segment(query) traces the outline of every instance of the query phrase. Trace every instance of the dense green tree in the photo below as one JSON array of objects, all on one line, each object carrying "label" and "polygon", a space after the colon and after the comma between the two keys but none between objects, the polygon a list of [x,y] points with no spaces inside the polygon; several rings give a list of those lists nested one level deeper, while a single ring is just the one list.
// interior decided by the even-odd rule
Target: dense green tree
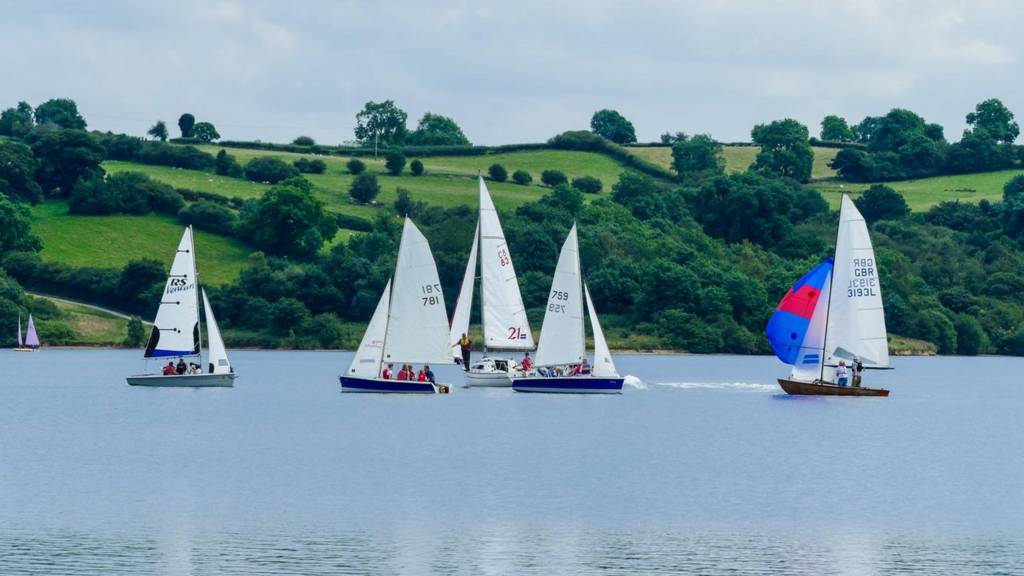
[{"label": "dense green tree", "polygon": [[392,148],[388,150],[385,161],[385,168],[391,175],[396,176],[401,175],[406,163],[406,157],[402,150],[398,148]]},{"label": "dense green tree", "polygon": [[1003,188],[1003,226],[1005,231],[1010,237],[1018,239],[1024,237],[1024,175],[1018,175],[1007,182]]},{"label": "dense green tree", "polygon": [[690,182],[709,177],[724,174],[725,163],[722,145],[707,134],[699,134],[689,138],[677,139],[672,148],[673,167],[681,178]]},{"label": "dense green tree", "polygon": [[469,146],[470,142],[456,122],[452,118],[428,112],[419,120],[417,128],[409,134],[406,143],[410,145],[424,146],[429,145],[454,146]]},{"label": "dense green tree", "polygon": [[293,140],[292,144],[299,146],[313,146],[317,143],[315,141],[312,137],[306,136],[298,136]]},{"label": "dense green tree", "polygon": [[691,198],[691,212],[709,235],[731,242],[747,240],[765,246],[774,246],[790,234],[792,229],[791,213],[797,194],[802,188],[798,185],[775,179],[768,179],[752,173],[718,177],[704,183]]},{"label": "dense green tree", "polygon": [[964,173],[990,171],[1011,167],[1014,162],[1014,152],[1010,144],[999,144],[997,140],[982,127],[965,131],[960,141],[949,146],[945,160],[944,168],[947,173]]},{"label": "dense green tree", "polygon": [[302,302],[295,298],[287,297],[279,300],[273,305],[271,319],[271,326],[275,334],[282,336],[288,335],[291,331],[297,331],[302,325],[310,320],[310,312]]},{"label": "dense green tree", "polygon": [[872,186],[856,199],[854,203],[861,214],[869,224],[883,219],[899,219],[907,217],[910,213],[910,209],[902,194],[885,185],[877,184]]},{"label": "dense green tree", "polygon": [[967,123],[975,129],[982,128],[997,141],[1001,143],[1012,143],[1018,136],[1020,132],[1019,125],[1014,119],[1014,114],[998,99],[992,98],[977,104],[974,112],[969,113],[966,117]]},{"label": "dense green tree", "polygon": [[910,110],[902,109],[893,109],[880,119],[868,144],[869,149],[873,151],[885,151],[896,152],[903,146],[915,135],[925,134],[925,122],[923,118]]},{"label": "dense green tree", "polygon": [[147,131],[147,135],[152,137],[162,142],[167,140],[169,136],[168,130],[164,121],[159,120]]},{"label": "dense green tree", "polygon": [[23,101],[18,103],[17,107],[5,109],[0,115],[0,135],[18,138],[23,138],[31,132],[34,126],[33,108],[27,103]]},{"label": "dense green tree", "polygon": [[61,128],[67,129],[84,130],[86,127],[86,122],[83,117],[79,114],[76,103],[70,99],[59,98],[49,100],[37,106],[34,113],[35,117],[35,124],[40,125],[53,124]]},{"label": "dense green tree", "polygon": [[556,170],[544,170],[541,175],[541,180],[544,185],[551,187],[566,183],[568,180],[566,176],[563,172]]},{"label": "dense green tree", "polygon": [[106,178],[96,177],[76,182],[68,201],[69,211],[76,214],[100,215],[117,213],[134,214],[143,214],[153,211],[176,215],[184,204],[182,196],[169,185],[151,178],[143,173],[129,171],[116,173]]},{"label": "dense green tree", "polygon": [[183,113],[178,120],[178,124],[180,132],[182,138],[191,138],[193,135],[193,129],[196,123],[196,120],[193,114],[189,113]]},{"label": "dense green tree", "polygon": [[235,177],[240,177],[244,175],[244,171],[238,162],[234,155],[229,154],[223,148],[216,154],[214,168],[216,174],[224,176]]},{"label": "dense green tree", "polygon": [[607,109],[603,109],[594,113],[590,121],[591,129],[594,133],[604,137],[613,142],[620,144],[624,144],[635,143],[637,140],[634,127],[631,122],[615,110]]},{"label": "dense green tree", "polygon": [[123,344],[128,347],[139,347],[144,345],[147,340],[147,334],[142,321],[138,316],[133,315],[127,322],[127,328],[126,337]]},{"label": "dense green tree", "polygon": [[674,133],[668,132],[662,133],[660,136],[660,143],[667,145],[672,145],[680,141],[684,141],[689,138],[687,134],[680,131]]},{"label": "dense green tree", "polygon": [[152,258],[146,258],[138,260],[132,260],[127,263],[120,273],[115,287],[116,297],[126,303],[126,307],[130,308],[144,303],[144,300],[155,287],[162,288],[166,280],[167,270],[166,266],[159,261]]},{"label": "dense green tree", "polygon": [[293,166],[301,173],[323,174],[326,170],[327,166],[323,159],[315,158],[311,159],[304,157],[300,157],[293,162]]},{"label": "dense green tree", "polygon": [[7,197],[0,195],[0,255],[16,251],[37,251],[42,248],[42,243],[31,231],[31,215],[26,207],[11,202]]},{"label": "dense green tree", "polygon": [[299,176],[299,170],[279,158],[270,156],[257,156],[248,161],[244,169],[245,177],[251,181],[274,184]]},{"label": "dense green tree", "polygon": [[324,209],[324,203],[313,197],[310,183],[302,178],[292,178],[273,186],[249,209],[244,212],[240,226],[240,233],[258,248],[272,254],[305,260],[315,258],[325,242],[333,238],[337,230],[336,219]]},{"label": "dense green tree", "polygon": [[493,163],[488,169],[488,174],[490,179],[497,182],[505,182],[508,177],[508,173],[506,169],[503,165],[497,163]]},{"label": "dense green tree", "polygon": [[751,133],[753,141],[761,147],[751,170],[767,175],[792,178],[800,182],[807,182],[811,175],[814,154],[809,143],[807,127],[792,119],[785,119],[768,124],[755,126]]},{"label": "dense green tree", "polygon": [[572,187],[582,192],[590,194],[598,194],[603,188],[603,184],[600,179],[592,176],[581,176],[572,179],[571,183]]},{"label": "dense green tree", "polygon": [[365,204],[370,203],[380,194],[380,187],[375,174],[369,173],[361,173],[355,178],[350,186],[349,194],[356,202]]},{"label": "dense green tree", "polygon": [[364,172],[366,168],[366,166],[364,162],[356,158],[352,158],[346,163],[346,167],[349,173],[353,175],[358,175]]},{"label": "dense green tree", "polygon": [[426,204],[421,201],[414,200],[410,191],[404,188],[397,188],[397,197],[394,203],[395,212],[400,216],[405,217],[415,218],[426,209]]},{"label": "dense green tree", "polygon": [[848,142],[854,140],[854,134],[844,118],[836,115],[826,115],[821,123],[820,139],[825,141]]},{"label": "dense green tree", "polygon": [[410,171],[413,176],[420,176],[424,174],[425,170],[424,165],[422,161],[418,159],[414,159],[410,164]]},{"label": "dense green tree", "polygon": [[6,141],[0,141],[0,193],[14,200],[36,204],[42,200],[42,190],[35,180],[36,162],[30,148],[18,142]]},{"label": "dense green tree", "polygon": [[981,324],[975,317],[967,314],[958,314],[953,319],[956,335],[957,348],[956,353],[960,355],[975,355],[987,353],[990,345],[988,336]]},{"label": "dense green tree", "polygon": [[87,179],[97,176],[101,176],[104,172],[100,165],[104,158],[104,149],[86,132],[81,130],[60,129],[47,132],[32,144],[32,150],[37,162],[36,179],[45,194],[55,196],[67,196],[78,179]]},{"label": "dense green tree", "polygon": [[874,116],[869,116],[864,118],[861,122],[853,126],[851,129],[854,141],[863,144],[869,144],[877,131],[882,121],[882,117]]},{"label": "dense green tree", "polygon": [[533,179],[531,174],[524,170],[519,169],[513,172],[512,177],[512,181],[517,184],[522,185],[527,185],[531,183]]},{"label": "dense green tree", "polygon": [[212,123],[208,122],[198,122],[193,126],[192,133],[192,137],[202,142],[207,143],[220,139],[220,135]]},{"label": "dense green tree", "polygon": [[178,212],[178,217],[182,224],[195,226],[197,228],[224,235],[234,235],[237,216],[232,210],[221,204],[207,200],[200,200],[190,204]]},{"label": "dense green tree", "polygon": [[374,147],[375,151],[380,147],[387,147],[403,144],[407,135],[407,129],[406,124],[407,114],[396,106],[390,99],[382,102],[367,102],[363,110],[358,113],[356,117],[355,137],[362,145]]}]

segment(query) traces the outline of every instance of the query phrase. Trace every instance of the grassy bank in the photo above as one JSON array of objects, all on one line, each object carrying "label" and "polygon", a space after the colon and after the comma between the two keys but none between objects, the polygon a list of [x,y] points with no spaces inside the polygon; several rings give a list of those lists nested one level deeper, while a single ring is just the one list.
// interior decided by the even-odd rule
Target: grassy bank
[{"label": "grassy bank", "polygon": [[[723,155],[726,165],[725,169],[727,173],[743,172],[753,164],[760,149],[755,146],[725,146],[723,150]],[[838,149],[830,148],[814,147],[814,161],[812,169],[812,179],[835,177],[836,173],[828,165],[838,152]],[[648,161],[668,168],[672,167],[671,147],[666,146],[662,147],[637,147],[629,149],[631,153]]]}]

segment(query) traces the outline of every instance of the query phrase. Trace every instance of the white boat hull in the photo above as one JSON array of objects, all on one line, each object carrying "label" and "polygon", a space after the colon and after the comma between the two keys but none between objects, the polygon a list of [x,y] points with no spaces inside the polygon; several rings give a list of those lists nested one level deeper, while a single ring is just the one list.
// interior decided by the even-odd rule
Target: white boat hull
[{"label": "white boat hull", "polygon": [[173,375],[153,374],[137,375],[127,377],[127,384],[134,386],[165,387],[233,387],[233,381],[236,376],[233,372],[224,374],[195,374]]},{"label": "white boat hull", "polygon": [[464,373],[465,382],[465,386],[470,387],[512,387],[512,378],[510,374],[506,372],[490,371],[477,371],[471,370]]}]

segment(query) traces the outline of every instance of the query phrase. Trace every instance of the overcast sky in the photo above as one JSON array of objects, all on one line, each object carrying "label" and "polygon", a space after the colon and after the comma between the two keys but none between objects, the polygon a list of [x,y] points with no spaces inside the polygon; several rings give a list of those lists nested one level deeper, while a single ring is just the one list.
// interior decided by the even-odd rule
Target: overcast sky
[{"label": "overcast sky", "polygon": [[351,140],[355,114],[367,100],[394,99],[409,115],[410,130],[425,111],[455,117],[473,143],[491,144],[540,141],[562,131],[588,127],[590,115],[599,108],[616,108],[635,124],[640,141],[653,141],[664,131],[706,132],[723,141],[748,140],[753,124],[790,116],[803,122],[816,134],[822,116],[834,112],[853,122],[898,107],[907,107],[946,127],[947,139],[959,139],[966,115],[981,100],[995,96],[1024,116],[1021,57],[1024,46],[1024,3],[1009,1],[937,2],[815,1],[623,1],[585,0],[493,2],[283,1],[279,2],[182,0],[154,2],[0,0],[0,109],[25,99],[34,106],[51,97],[73,97],[91,128],[141,134],[158,118],[176,130],[176,119],[185,110],[214,123],[224,138],[286,141],[304,133],[325,144]]}]

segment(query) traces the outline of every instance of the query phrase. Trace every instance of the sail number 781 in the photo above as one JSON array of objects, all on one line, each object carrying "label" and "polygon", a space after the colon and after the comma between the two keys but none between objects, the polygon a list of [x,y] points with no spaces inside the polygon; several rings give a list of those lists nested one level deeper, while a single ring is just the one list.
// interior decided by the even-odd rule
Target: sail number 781
[{"label": "sail number 781", "polygon": [[422,294],[421,298],[423,306],[429,306],[436,305],[441,303],[441,289],[439,284],[429,284],[420,286]]}]

